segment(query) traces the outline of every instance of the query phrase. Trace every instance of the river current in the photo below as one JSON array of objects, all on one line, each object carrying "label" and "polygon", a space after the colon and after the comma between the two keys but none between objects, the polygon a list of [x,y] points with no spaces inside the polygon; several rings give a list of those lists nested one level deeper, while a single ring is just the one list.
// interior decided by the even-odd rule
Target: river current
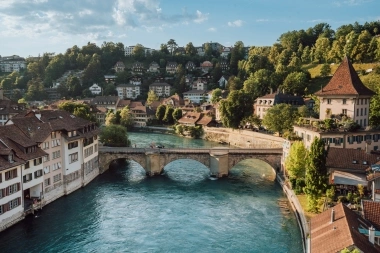
[{"label": "river current", "polygon": [[[166,165],[164,175],[153,178],[147,178],[142,167],[133,161],[116,163],[106,172],[99,176],[87,186],[46,206],[37,215],[28,217],[0,234],[0,252],[152,252],[290,252],[295,253],[302,252],[302,243],[299,229],[293,213],[284,212],[278,205],[278,200],[283,200],[284,196],[272,170],[266,163],[253,159],[240,162],[232,169],[228,178],[211,180],[208,175],[208,168],[196,161],[188,160],[178,160]],[[199,140],[183,139],[176,136],[146,133],[130,133],[131,142],[138,147],[146,147],[153,143],[171,147],[212,147],[219,144]]]}]

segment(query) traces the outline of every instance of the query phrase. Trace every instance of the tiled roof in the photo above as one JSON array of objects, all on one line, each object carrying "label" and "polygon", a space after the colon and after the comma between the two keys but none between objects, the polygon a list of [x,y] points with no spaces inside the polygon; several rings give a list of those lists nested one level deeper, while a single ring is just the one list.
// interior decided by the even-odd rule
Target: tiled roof
[{"label": "tiled roof", "polygon": [[380,157],[379,154],[367,153],[363,150],[342,148],[338,148],[330,147],[328,151],[326,162],[326,166],[329,168],[333,168],[338,169],[344,171],[348,171],[364,173],[368,168],[371,164],[375,164],[378,160],[377,158]]},{"label": "tiled roof", "polygon": [[25,106],[23,104],[19,104],[10,100],[5,99],[1,99],[3,100],[0,100],[0,115],[5,115],[22,113],[26,111],[24,111]]},{"label": "tiled roof", "polygon": [[183,92],[184,95],[191,94],[208,94],[208,91],[204,90],[191,90],[189,91]]},{"label": "tiled roof", "polygon": [[60,110],[55,111],[43,110],[45,111],[41,111],[41,121],[45,122],[49,122],[53,131],[62,130],[71,131],[80,129],[93,123],[89,121],[73,115],[68,112]]},{"label": "tiled roof", "polygon": [[119,108],[124,108],[125,106],[129,106],[131,104],[131,100],[119,100],[119,102],[117,106]]},{"label": "tiled roof", "polygon": [[149,85],[150,87],[153,86],[169,86],[171,85],[167,83],[155,82],[156,83],[151,83],[153,84]]},{"label": "tiled roof", "polygon": [[200,120],[196,122],[197,125],[201,125],[206,126],[213,121],[212,117],[208,116],[204,114],[202,114],[202,116]]},{"label": "tiled roof", "polygon": [[[369,241],[367,236],[359,233],[359,227],[368,229],[370,224],[346,206],[341,203],[329,209],[316,216],[311,219],[311,252],[325,253],[338,252],[353,245],[359,248],[363,252],[380,252],[380,247],[372,245]],[[334,209],[335,215],[334,221],[331,223],[332,209]]]},{"label": "tiled roof", "polygon": [[173,101],[175,107],[176,106],[180,106],[184,105],[184,102],[182,98],[177,94],[176,94],[174,95],[173,95],[167,98],[162,101],[162,104],[168,104],[169,101]]},{"label": "tiled roof", "polygon": [[40,143],[44,142],[46,139],[51,133],[53,131],[50,124],[48,123],[44,123],[39,120],[35,117],[24,117],[22,118],[15,118],[11,119],[14,125],[18,127],[22,132],[35,142]]},{"label": "tiled roof", "polygon": [[97,103],[101,101],[102,102],[110,102],[114,101],[115,102],[119,100],[119,97],[117,96],[95,96],[97,97],[93,98],[91,102],[92,104]]},{"label": "tiled roof", "polygon": [[142,102],[138,101],[132,101],[129,105],[130,108],[132,109],[136,107],[143,106]]},{"label": "tiled roof", "polygon": [[201,113],[195,112],[187,112],[182,118],[178,120],[178,123],[183,124],[194,124],[198,121],[201,116]]},{"label": "tiled roof", "polygon": [[157,109],[160,104],[161,106],[161,102],[159,101],[154,101],[148,106],[154,110],[156,110]]},{"label": "tiled roof", "polygon": [[131,107],[132,111],[139,111],[141,114],[141,112],[146,113],[146,107],[142,105],[137,106],[132,108]]},{"label": "tiled roof", "polygon": [[314,94],[318,96],[333,95],[367,95],[371,96],[375,94],[373,91],[364,86],[358,75],[347,57],[345,57],[340,65],[327,85]]},{"label": "tiled roof", "polygon": [[380,202],[376,202],[368,200],[362,200],[363,217],[367,220],[378,230],[380,230]]}]

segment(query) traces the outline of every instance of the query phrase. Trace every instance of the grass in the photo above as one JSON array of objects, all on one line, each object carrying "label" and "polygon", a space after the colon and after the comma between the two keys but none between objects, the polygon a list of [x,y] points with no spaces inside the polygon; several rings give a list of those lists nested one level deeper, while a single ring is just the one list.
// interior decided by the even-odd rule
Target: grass
[{"label": "grass", "polygon": [[[319,76],[320,75],[320,71],[323,64],[320,64],[312,63],[310,64],[305,65],[302,67],[304,70],[308,70],[311,75],[311,78],[315,78]],[[355,63],[353,65],[356,71],[364,70],[368,69],[373,68],[375,67],[376,63],[365,63],[361,64]],[[340,64],[332,64],[334,65],[330,65],[331,69],[331,75],[333,75],[337,69],[339,65]]]},{"label": "grass", "polygon": [[[304,194],[300,195],[297,195],[297,197],[303,210],[304,210],[304,215],[305,213],[306,220],[310,220],[310,219],[318,214],[319,213],[315,213],[309,212],[307,210],[307,196]],[[321,202],[320,200],[319,212],[321,212],[323,211],[323,199]]]}]

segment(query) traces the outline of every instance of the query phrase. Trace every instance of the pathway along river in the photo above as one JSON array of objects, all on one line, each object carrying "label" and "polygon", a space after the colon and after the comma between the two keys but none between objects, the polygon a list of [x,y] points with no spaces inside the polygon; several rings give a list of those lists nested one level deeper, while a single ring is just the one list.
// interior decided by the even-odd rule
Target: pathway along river
[{"label": "pathway along river", "polygon": [[[284,198],[281,188],[276,182],[272,171],[268,165],[257,160],[245,160],[234,167],[229,177],[217,180],[209,180],[208,169],[198,162],[189,160],[179,160],[171,163],[165,167],[165,174],[155,178],[147,178],[141,166],[133,162],[123,166],[115,166],[97,178],[87,186],[46,206],[37,216],[29,216],[24,220],[0,234],[0,252],[151,252],[289,252],[293,253],[302,252],[302,245],[300,233],[294,214],[281,211],[277,201]],[[215,143],[198,140],[185,139],[169,135],[138,133],[130,133],[131,142],[139,147],[146,146],[153,142],[168,147],[212,147]]]}]

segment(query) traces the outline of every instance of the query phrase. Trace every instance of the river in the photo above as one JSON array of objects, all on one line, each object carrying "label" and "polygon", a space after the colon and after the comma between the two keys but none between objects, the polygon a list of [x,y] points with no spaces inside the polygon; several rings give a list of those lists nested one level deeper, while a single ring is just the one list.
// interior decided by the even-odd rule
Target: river
[{"label": "river", "polygon": [[[277,200],[285,198],[272,170],[267,164],[258,160],[246,160],[239,163],[232,169],[229,177],[212,181],[208,175],[208,169],[203,165],[193,160],[178,160],[166,165],[164,175],[153,178],[147,178],[141,166],[134,162],[114,164],[108,171],[98,177],[87,186],[46,206],[36,216],[30,216],[0,234],[0,252],[177,252],[288,252],[295,253],[302,252],[302,243],[300,233],[294,214],[282,211],[278,205]],[[212,147],[218,144],[205,141],[180,138],[176,136],[149,133],[130,133],[131,142],[138,147],[145,147],[153,143],[171,147]]]}]

